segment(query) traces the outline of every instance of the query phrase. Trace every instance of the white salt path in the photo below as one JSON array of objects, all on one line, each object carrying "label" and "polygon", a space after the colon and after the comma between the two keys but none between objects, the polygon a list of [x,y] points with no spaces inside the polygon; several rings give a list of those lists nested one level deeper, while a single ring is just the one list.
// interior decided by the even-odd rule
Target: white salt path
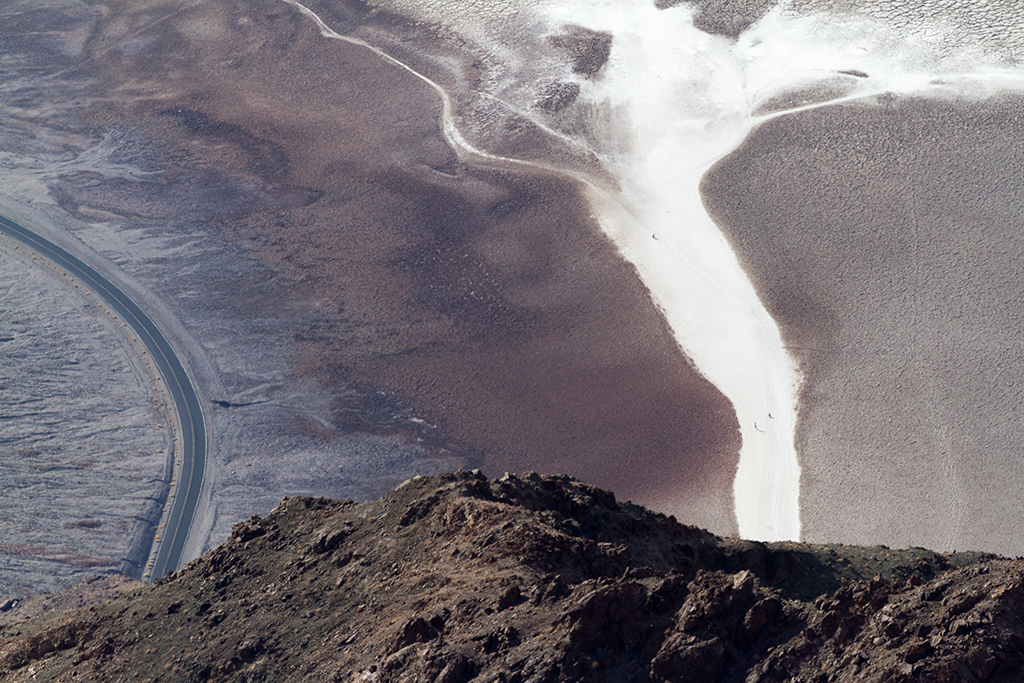
[{"label": "white salt path", "polygon": [[[751,127],[744,87],[743,63],[736,61],[730,41],[695,30],[686,11],[659,11],[650,3],[609,3],[599,8],[589,5],[587,28],[613,32],[613,50],[602,80],[587,96],[620,115],[602,134],[612,145],[602,158],[622,184],[617,204],[602,203],[598,216],[605,230],[637,268],[680,343],[700,371],[732,401],[744,440],[734,487],[736,515],[741,536],[763,540],[797,539],[800,533],[799,496],[800,470],[794,443],[799,372],[783,345],[779,330],[763,306],[726,240],[703,208],[699,190],[700,179],[713,163],[738,146]],[[581,15],[572,9],[564,16],[567,22]]]}]

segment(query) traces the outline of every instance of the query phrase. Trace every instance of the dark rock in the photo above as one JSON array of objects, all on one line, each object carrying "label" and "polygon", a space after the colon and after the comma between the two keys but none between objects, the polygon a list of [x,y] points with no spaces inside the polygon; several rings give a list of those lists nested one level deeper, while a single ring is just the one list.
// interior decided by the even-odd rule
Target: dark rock
[{"label": "dark rock", "polygon": [[902,626],[898,623],[894,621],[888,621],[883,628],[883,632],[887,638],[894,639],[900,636],[903,632]]},{"label": "dark rock", "polygon": [[521,641],[517,630],[512,626],[505,625],[497,630],[472,639],[480,641],[482,649],[489,654],[506,651],[519,645]]},{"label": "dark rock", "polygon": [[582,586],[584,593],[566,613],[566,617],[571,625],[570,640],[578,644],[593,642],[597,639],[610,637],[612,628],[642,608],[646,597],[642,586],[634,583],[614,584],[594,587],[591,591],[589,585]]},{"label": "dark rock", "polygon": [[651,680],[668,682],[701,681],[715,681],[726,667],[726,648],[722,641],[715,636],[705,641],[686,634],[677,634],[667,639],[651,663]]},{"label": "dark rock", "polygon": [[409,525],[428,514],[432,507],[438,503],[439,499],[436,495],[430,496],[414,501],[404,513],[399,522],[400,527]]},{"label": "dark rock", "polygon": [[571,590],[565,582],[559,575],[548,579],[541,585],[537,589],[532,600],[533,604],[541,604],[547,601],[555,601],[570,594]]},{"label": "dark rock", "polygon": [[232,538],[242,542],[246,542],[263,535],[267,532],[261,525],[261,518],[257,515],[252,515],[247,521],[236,524],[232,528]]},{"label": "dark rock", "polygon": [[753,576],[748,570],[732,576],[716,573],[700,572],[689,586],[687,598],[677,617],[677,621],[681,630],[686,631],[694,629],[722,616],[731,616],[737,613],[744,614],[752,601],[754,582]]},{"label": "dark rock", "polygon": [[318,554],[329,552],[338,547],[351,531],[352,527],[351,523],[334,526],[329,526],[316,531],[309,547],[310,552]]},{"label": "dark rock", "polygon": [[263,651],[263,646],[261,641],[254,639],[250,639],[242,642],[236,647],[236,653],[239,658],[244,661],[249,661]]},{"label": "dark rock", "polygon": [[963,636],[970,632],[971,628],[967,621],[961,618],[962,619],[956,619],[952,624],[950,628],[950,633],[955,636]]},{"label": "dark rock", "polygon": [[519,586],[513,585],[503,591],[499,597],[497,603],[497,610],[506,610],[518,604],[522,601],[522,595]]},{"label": "dark rock", "polygon": [[[156,676],[186,680],[356,680],[396,683],[485,681],[567,683],[598,681],[936,681],[1020,680],[1024,672],[1024,561],[936,555],[917,549],[901,551],[801,544],[765,544],[723,539],[648,512],[571,478],[525,475],[488,482],[477,472],[413,479],[378,501],[358,503],[289,497],[264,519],[252,518],[236,526],[231,541],[165,579],[86,610],[16,621],[0,629],[0,680],[28,679],[27,664],[58,680],[126,680]],[[878,556],[886,560],[885,574],[878,574]]]},{"label": "dark rock", "polygon": [[416,643],[426,643],[438,637],[440,633],[431,624],[421,617],[415,617],[406,621],[399,630],[395,636],[392,651],[397,651]]},{"label": "dark rock", "polygon": [[781,603],[777,598],[769,597],[758,602],[750,608],[744,618],[743,625],[745,629],[752,632],[761,629],[766,623],[775,618],[781,608]]},{"label": "dark rock", "polygon": [[930,654],[932,651],[932,646],[928,641],[920,640],[912,643],[903,656],[904,661],[910,664],[914,664]]}]

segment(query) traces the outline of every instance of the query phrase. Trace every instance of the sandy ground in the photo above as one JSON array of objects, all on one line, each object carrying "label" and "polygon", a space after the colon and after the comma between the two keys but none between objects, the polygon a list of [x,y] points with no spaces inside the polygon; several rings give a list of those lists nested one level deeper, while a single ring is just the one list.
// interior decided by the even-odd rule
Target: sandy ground
[{"label": "sandy ground", "polygon": [[[451,145],[471,162],[516,169],[524,165],[494,156],[499,153],[551,168],[585,185],[591,209],[618,250],[634,265],[674,336],[698,371],[725,394],[738,414],[743,444],[733,496],[741,534],[765,540],[799,537],[799,469],[793,441],[798,376],[778,332],[722,236],[702,208],[698,186],[701,174],[716,158],[738,144],[745,132],[743,119],[725,110],[726,124],[703,128],[718,113],[702,85],[730,94],[737,71],[729,62],[729,43],[689,26],[690,13],[664,15],[652,6],[603,5],[587,15],[586,27],[565,28],[566,35],[615,36],[609,62],[584,70],[574,66],[571,73],[601,77],[587,83],[586,104],[608,112],[608,121],[582,121],[577,129],[556,115],[562,106],[530,103],[529,98],[549,92],[532,81],[571,76],[567,63],[552,56],[535,60],[525,59],[527,44],[539,37],[497,25],[488,13],[471,8],[441,17],[443,5],[399,6],[406,13],[445,22],[451,30],[480,42],[476,49],[507,58],[508,82],[476,84],[497,110],[459,96],[445,97],[445,122]],[[498,129],[494,116],[530,125],[541,138],[587,151],[576,164],[537,154],[519,135],[495,143],[493,134],[478,137],[476,121],[482,118]],[[570,4],[560,3],[546,19],[555,36],[567,19],[578,15]],[[311,9],[290,1],[310,17],[328,38],[346,40]],[[614,187],[586,164],[592,155],[615,175]],[[677,505],[688,507],[693,492],[676,488]],[[679,82],[675,76],[707,71],[711,72]],[[564,80],[554,91],[571,84],[583,91],[579,83]],[[615,433],[602,431],[605,444]],[[457,106],[455,121],[447,113]]]},{"label": "sandy ground", "polygon": [[[634,275],[589,219],[589,208],[570,183],[459,164],[450,150],[438,155],[436,119],[428,118],[415,147],[423,161],[444,172],[408,174],[393,167],[377,171],[386,187],[338,206],[329,186],[316,211],[334,211],[343,223],[346,252],[328,266],[337,274],[362,271],[374,290],[366,291],[340,279],[328,291],[334,301],[340,296],[358,312],[371,309],[381,332],[362,349],[341,350],[352,362],[349,378],[405,396],[431,409],[423,418],[448,428],[457,440],[480,452],[470,458],[489,471],[535,469],[566,471],[591,480],[613,482],[621,496],[660,502],[663,508],[726,532],[734,528],[727,491],[736,457],[727,404],[689,367]],[[401,196],[404,211],[415,216],[416,231],[404,230],[389,263],[367,256],[366,247],[380,249],[380,240],[393,240],[391,221],[380,209]],[[336,58],[334,70],[365,58],[373,76],[381,77],[369,53],[334,41],[310,44],[319,63]],[[290,229],[311,236],[307,243],[322,245],[313,258],[337,252],[335,236],[304,220]],[[432,94],[402,69],[393,68],[383,73],[400,92]],[[440,104],[432,97],[427,102],[435,118]],[[305,78],[323,78],[332,71],[306,73]],[[387,351],[374,358],[365,352],[376,347]],[[331,152],[348,156],[352,153],[336,147]]]},{"label": "sandy ground", "polygon": [[1012,555],[1024,553],[1018,522],[1024,512],[1019,491],[1024,475],[1019,455],[1024,435],[1021,352],[1024,198],[1024,129],[1017,115],[1024,101],[1016,95],[980,100],[941,101],[906,98],[872,101],[816,111],[768,123],[710,173],[703,188],[709,205],[724,225],[808,376],[802,400],[799,442],[805,476],[801,500],[807,540],[867,544],[916,545],[945,550],[982,548]]}]

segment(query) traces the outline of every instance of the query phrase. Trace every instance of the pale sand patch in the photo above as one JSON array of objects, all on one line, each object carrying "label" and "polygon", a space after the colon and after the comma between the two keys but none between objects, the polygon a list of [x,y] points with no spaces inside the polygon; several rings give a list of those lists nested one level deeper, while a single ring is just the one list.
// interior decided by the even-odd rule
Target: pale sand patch
[{"label": "pale sand patch", "polygon": [[1024,187],[1024,128],[1019,119],[1022,97],[1009,94],[999,98],[954,102],[907,98],[818,110],[765,125],[707,175],[705,189],[710,208],[735,241],[737,249],[791,346],[800,348],[807,377],[798,436],[804,476],[800,502],[807,541],[930,547],[941,551],[975,549],[1019,556],[1024,550],[1019,521],[1024,513],[1024,469],[1019,458],[1024,439],[1024,409],[1021,402],[1024,257]]}]

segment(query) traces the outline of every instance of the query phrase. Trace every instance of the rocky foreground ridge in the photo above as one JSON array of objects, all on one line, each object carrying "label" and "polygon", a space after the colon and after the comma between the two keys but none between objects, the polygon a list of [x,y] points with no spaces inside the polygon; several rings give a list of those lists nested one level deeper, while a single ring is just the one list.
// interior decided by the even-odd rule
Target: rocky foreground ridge
[{"label": "rocky foreground ridge", "polygon": [[267,516],[237,524],[229,541],[156,584],[139,587],[98,605],[11,621],[0,630],[0,681],[36,681],[421,681],[425,682],[686,681],[1010,681],[1024,677],[1024,562],[974,554],[942,555],[924,550],[754,543],[721,538],[617,499],[610,493],[566,477],[508,475],[491,482],[477,472],[410,480],[379,500],[361,503],[289,497]]}]

